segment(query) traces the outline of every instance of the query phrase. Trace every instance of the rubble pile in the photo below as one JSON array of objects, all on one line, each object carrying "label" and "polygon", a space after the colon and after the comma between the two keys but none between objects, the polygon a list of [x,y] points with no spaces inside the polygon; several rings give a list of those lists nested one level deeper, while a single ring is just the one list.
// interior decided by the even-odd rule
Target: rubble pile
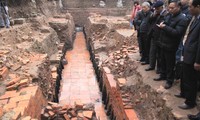
[{"label": "rubble pile", "polygon": [[[58,87],[57,83],[58,75],[58,68],[61,63],[60,62],[63,55],[63,48],[67,49],[67,46],[65,46],[65,42],[61,43],[57,34],[55,30],[53,30],[49,25],[48,27],[46,23],[51,21],[45,20],[43,18],[35,18],[29,23],[25,23],[24,19],[21,20],[24,23],[9,29],[4,29],[0,31],[0,39],[1,43],[0,48],[0,108],[4,108],[0,110],[0,118],[11,118],[16,119],[21,118],[25,119],[24,116],[28,116],[32,119],[34,118],[38,119],[39,117],[37,113],[41,111],[41,107],[45,105],[47,100],[52,101],[56,100],[56,92],[55,88]],[[72,41],[74,32],[74,24],[70,21],[74,20],[70,17],[65,25],[68,30],[64,39]],[[22,90],[30,91],[30,94],[21,93]],[[38,105],[35,100],[39,100]],[[55,24],[59,24],[58,20]],[[13,108],[16,108],[13,113]]]},{"label": "rubble pile", "polygon": [[48,102],[48,105],[44,108],[43,109],[41,113],[41,119],[44,120],[75,120],[97,120],[96,115],[95,117],[94,105],[90,104],[85,105],[80,102],[75,102],[75,103],[74,107],[69,105],[61,105],[57,103],[52,102]]},{"label": "rubble pile", "polygon": [[117,81],[119,87],[121,92],[122,101],[123,103],[124,109],[133,109],[134,108],[133,105],[131,98],[132,98],[129,90],[128,92],[126,88],[127,80],[126,78],[118,78]]},{"label": "rubble pile", "polygon": [[130,59],[129,60],[128,54],[133,53],[137,52],[136,51],[135,47],[133,46],[130,47],[123,45],[121,49],[120,47],[120,50],[116,51],[110,53],[108,59],[107,58],[104,62],[103,60],[102,66],[106,66],[110,68],[113,74],[117,77],[127,77],[132,75],[133,74],[132,70],[133,70],[137,67],[133,64],[134,62],[134,61]]}]

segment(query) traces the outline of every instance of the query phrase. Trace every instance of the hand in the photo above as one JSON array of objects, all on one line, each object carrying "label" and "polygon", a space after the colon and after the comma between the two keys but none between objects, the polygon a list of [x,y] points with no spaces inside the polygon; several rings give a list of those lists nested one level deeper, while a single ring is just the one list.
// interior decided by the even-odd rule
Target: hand
[{"label": "hand", "polygon": [[161,24],[156,24],[159,28],[163,28],[167,25],[165,25],[164,22],[159,23]]},{"label": "hand", "polygon": [[194,69],[198,71],[200,71],[200,64],[196,63],[194,65]]}]

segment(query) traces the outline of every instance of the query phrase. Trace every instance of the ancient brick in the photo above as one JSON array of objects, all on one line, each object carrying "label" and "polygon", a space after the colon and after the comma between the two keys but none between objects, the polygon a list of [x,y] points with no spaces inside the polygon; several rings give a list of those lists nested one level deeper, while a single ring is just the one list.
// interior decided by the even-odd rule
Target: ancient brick
[{"label": "ancient brick", "polygon": [[24,88],[20,90],[20,93],[25,92],[28,94],[30,93],[31,95],[35,96],[36,93],[38,89],[38,86],[31,86]]},{"label": "ancient brick", "polygon": [[18,96],[19,94],[15,91],[6,91],[8,92],[4,92],[6,93],[0,97],[0,100],[6,99]]},{"label": "ancient brick", "polygon": [[48,111],[51,110],[53,110],[52,107],[48,105],[46,108]]},{"label": "ancient brick", "polygon": [[5,105],[4,105],[3,109],[6,111],[10,111],[8,110],[15,108],[17,106],[16,103],[17,102],[11,102],[13,103],[9,103]]},{"label": "ancient brick", "polygon": [[26,84],[18,86],[18,90],[20,90],[26,87],[28,87],[28,84]]},{"label": "ancient brick", "polygon": [[69,107],[69,105],[64,105],[63,107],[62,105],[62,110],[67,110]]},{"label": "ancient brick", "polygon": [[52,108],[56,110],[57,108],[57,110],[62,108],[62,106],[58,104],[54,104],[53,106],[52,104]]},{"label": "ancient brick", "polygon": [[78,120],[78,118],[77,117],[73,117],[73,118],[70,119],[72,120]]},{"label": "ancient brick", "polygon": [[7,83],[6,85],[7,87],[13,85],[18,82],[20,81],[20,77],[17,77]]},{"label": "ancient brick", "polygon": [[0,106],[4,105],[8,103],[8,99],[4,99],[0,100]]},{"label": "ancient brick", "polygon": [[129,120],[139,120],[137,116],[137,115],[133,109],[125,109],[125,112]]},{"label": "ancient brick", "polygon": [[24,79],[20,81],[19,86],[26,85],[30,82],[29,81],[28,79]]},{"label": "ancient brick", "polygon": [[3,115],[3,110],[4,109],[0,108],[0,119]]},{"label": "ancient brick", "polygon": [[65,120],[70,120],[69,116],[66,114],[62,115],[64,116]]},{"label": "ancient brick", "polygon": [[50,116],[51,117],[52,117],[56,114],[52,111],[48,111],[48,113]]},{"label": "ancient brick", "polygon": [[4,66],[4,67],[0,69],[0,77],[1,79],[5,79],[5,78],[8,74],[9,73],[8,68]]},{"label": "ancient brick", "polygon": [[14,24],[21,24],[25,23],[25,19],[23,18],[17,18],[19,19],[14,19]]},{"label": "ancient brick", "polygon": [[20,83],[16,83],[7,87],[6,88],[7,92],[8,91],[16,90],[19,84]]},{"label": "ancient brick", "polygon": [[22,118],[22,120],[31,120],[31,117],[29,116],[25,116],[27,117]]},{"label": "ancient brick", "polygon": [[54,66],[51,70],[51,72],[56,72],[57,70],[58,69]]},{"label": "ancient brick", "polygon": [[80,101],[76,101],[75,104],[75,108],[78,109],[83,109],[83,105],[84,106],[82,102]]},{"label": "ancient brick", "polygon": [[83,116],[87,118],[92,119],[93,113],[93,111],[83,111]]},{"label": "ancient brick", "polygon": [[116,87],[116,81],[114,80],[114,76],[111,74],[106,74],[107,78],[107,80],[108,80],[111,87]]},{"label": "ancient brick", "polygon": [[57,73],[56,72],[52,72],[52,78],[55,79],[57,78]]},{"label": "ancient brick", "polygon": [[57,114],[62,115],[66,113],[68,111],[66,110],[59,110],[58,109]]},{"label": "ancient brick", "polygon": [[33,95],[29,94],[25,94],[27,95],[23,95],[11,98],[9,101],[10,102],[17,102],[21,101],[30,100],[30,97]]},{"label": "ancient brick", "polygon": [[103,67],[103,71],[108,74],[112,72],[110,70],[108,67]]},{"label": "ancient brick", "polygon": [[75,117],[77,116],[76,112],[73,110],[69,111],[68,111],[70,115],[70,116]]},{"label": "ancient brick", "polygon": [[27,108],[29,104],[29,100],[24,100],[26,101],[20,101],[17,106],[20,107],[22,107]]},{"label": "ancient brick", "polygon": [[82,112],[80,112],[78,113],[78,117],[79,117],[83,118],[84,117]]},{"label": "ancient brick", "polygon": [[126,83],[126,79],[124,78],[118,78],[117,80],[119,84],[125,85],[124,84]]}]

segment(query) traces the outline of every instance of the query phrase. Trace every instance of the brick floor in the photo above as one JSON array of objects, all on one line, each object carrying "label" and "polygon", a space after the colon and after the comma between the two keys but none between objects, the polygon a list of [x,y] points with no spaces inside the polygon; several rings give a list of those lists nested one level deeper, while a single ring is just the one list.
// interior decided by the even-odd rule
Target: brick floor
[{"label": "brick floor", "polygon": [[107,118],[105,112],[104,107],[101,100],[101,93],[100,93],[93,66],[92,67],[92,62],[90,61],[90,57],[89,52],[86,47],[85,38],[84,40],[84,35],[81,31],[76,34],[76,38],[74,44],[73,50],[67,52],[66,54],[66,58],[68,62],[68,63],[64,68],[62,75],[62,80],[60,92],[59,103],[63,104],[69,104],[73,105],[77,101],[81,101],[83,104],[94,103],[97,117],[101,119],[102,120],[107,120]]}]

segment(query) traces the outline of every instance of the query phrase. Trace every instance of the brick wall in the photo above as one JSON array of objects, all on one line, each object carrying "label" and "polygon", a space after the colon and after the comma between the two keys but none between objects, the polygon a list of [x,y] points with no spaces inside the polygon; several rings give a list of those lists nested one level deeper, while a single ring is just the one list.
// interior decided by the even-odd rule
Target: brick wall
[{"label": "brick wall", "polygon": [[[111,119],[122,120],[138,120],[137,114],[135,113],[134,109],[125,109],[123,103],[120,89],[119,85],[114,78],[114,77],[110,72],[109,68],[105,67],[102,67],[101,69],[103,85],[102,87],[103,95],[103,100],[106,105],[108,112],[107,114],[110,115]],[[106,95],[106,99],[105,97]]]}]

